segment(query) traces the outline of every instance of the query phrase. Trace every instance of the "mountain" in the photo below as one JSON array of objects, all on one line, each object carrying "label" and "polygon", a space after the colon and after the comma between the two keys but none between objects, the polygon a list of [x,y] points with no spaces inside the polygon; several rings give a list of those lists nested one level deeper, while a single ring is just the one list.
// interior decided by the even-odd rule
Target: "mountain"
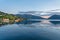
[{"label": "mountain", "polygon": [[23,12],[25,11],[21,11],[17,13],[22,14],[31,14],[29,15],[33,14],[32,15],[40,16],[43,11],[27,11]]},{"label": "mountain", "polygon": [[[54,14],[56,15],[52,15],[49,19],[60,19],[60,15]],[[56,25],[56,24],[60,24],[60,21],[49,21],[52,23]]]},{"label": "mountain", "polygon": [[16,16],[19,16],[23,18],[32,19],[44,19],[42,17],[29,14],[16,14]]},{"label": "mountain", "polygon": [[60,15],[55,15],[57,14],[53,15],[49,18],[47,19],[60,19]]}]

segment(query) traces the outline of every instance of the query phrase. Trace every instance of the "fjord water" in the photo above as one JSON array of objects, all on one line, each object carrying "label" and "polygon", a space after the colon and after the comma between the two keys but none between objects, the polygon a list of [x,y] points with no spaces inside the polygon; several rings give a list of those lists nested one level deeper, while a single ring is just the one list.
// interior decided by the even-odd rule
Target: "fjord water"
[{"label": "fjord water", "polygon": [[37,21],[27,21],[19,23],[12,24],[4,25],[0,26],[0,40],[60,40],[60,23],[57,21],[50,22],[45,20],[46,21],[39,21],[41,22]]}]

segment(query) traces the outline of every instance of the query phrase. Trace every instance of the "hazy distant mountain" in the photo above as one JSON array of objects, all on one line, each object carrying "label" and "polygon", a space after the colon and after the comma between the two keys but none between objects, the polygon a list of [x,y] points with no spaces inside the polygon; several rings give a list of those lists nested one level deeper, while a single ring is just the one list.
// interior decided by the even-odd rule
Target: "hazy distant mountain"
[{"label": "hazy distant mountain", "polygon": [[50,14],[48,15],[60,15],[60,12],[46,12]]},{"label": "hazy distant mountain", "polygon": [[60,15],[53,15],[48,19],[60,19]]},{"label": "hazy distant mountain", "polygon": [[24,18],[35,19],[43,19],[43,18],[39,16],[52,16],[48,19],[60,19],[60,14],[59,10],[52,10],[50,11],[29,11],[23,12],[25,11],[19,12],[20,13],[16,15],[19,16],[20,16]]},{"label": "hazy distant mountain", "polygon": [[42,17],[33,15],[27,14],[16,14],[16,16],[19,16],[24,18],[33,19],[44,19]]},{"label": "hazy distant mountain", "polygon": [[21,11],[23,12],[18,12],[23,14],[27,13],[25,14],[31,13],[29,14],[33,13],[31,14],[38,13],[42,13],[44,11],[26,11],[28,12]]},{"label": "hazy distant mountain", "polygon": [[52,15],[56,15],[54,14],[59,15],[60,15],[60,11],[58,10],[53,10],[49,11],[28,11],[24,12],[24,11],[18,13],[23,14],[33,14],[38,16],[45,15],[51,16]]},{"label": "hazy distant mountain", "polygon": [[23,12],[19,12],[19,14],[29,14],[33,15],[40,16],[43,11],[25,11],[27,12],[21,11]]}]

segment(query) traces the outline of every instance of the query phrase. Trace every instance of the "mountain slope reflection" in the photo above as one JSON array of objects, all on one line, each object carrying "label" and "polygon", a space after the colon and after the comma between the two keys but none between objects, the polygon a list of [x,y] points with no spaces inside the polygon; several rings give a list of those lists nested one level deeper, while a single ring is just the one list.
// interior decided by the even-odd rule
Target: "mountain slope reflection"
[{"label": "mountain slope reflection", "polygon": [[[50,26],[53,25],[51,26],[55,25],[53,26],[59,25],[60,27],[60,21],[53,21],[47,20],[35,21],[29,20],[25,20],[21,22],[19,22],[13,23],[18,25],[22,24],[26,25],[35,24],[39,24],[41,26]],[[1,25],[0,26],[5,26],[3,24]],[[7,25],[9,24],[4,24]]]},{"label": "mountain slope reflection", "polygon": [[[0,39],[3,40],[3,39],[6,40],[60,40],[60,24],[54,25],[56,24],[54,24],[48,20],[40,21],[42,22],[38,21],[26,21],[28,20],[24,21],[20,23],[20,22],[15,24],[11,24],[5,25],[1,27],[0,28]],[[55,21],[54,20],[54,22],[55,22]],[[31,23],[30,24],[30,22],[31,22]],[[25,23],[25,24],[24,25],[24,23]]]},{"label": "mountain slope reflection", "polygon": [[42,21],[35,21],[25,20],[21,22],[17,22],[16,24],[29,24],[41,22]]},{"label": "mountain slope reflection", "polygon": [[60,24],[60,21],[53,21],[47,20],[37,21],[25,20],[21,22],[17,22],[16,24],[31,24],[35,23],[46,24],[56,24],[54,25],[59,24]]},{"label": "mountain slope reflection", "polygon": [[40,22],[43,23],[47,24],[45,23],[50,24],[52,24],[50,23],[55,24],[60,24],[60,21],[52,21],[48,20],[44,20]]},{"label": "mountain slope reflection", "polygon": [[44,27],[44,26],[49,27],[47,26],[51,27],[53,26],[56,27],[60,27],[60,21],[55,21],[43,20],[45,21],[41,21],[40,24],[40,25]]},{"label": "mountain slope reflection", "polygon": [[49,20],[44,20],[40,22],[39,25],[43,27],[46,26],[47,27],[48,26],[52,26],[50,25],[54,26],[53,25],[50,21],[49,23]]},{"label": "mountain slope reflection", "polygon": [[60,24],[60,21],[49,21],[52,23],[56,25],[56,24]]}]

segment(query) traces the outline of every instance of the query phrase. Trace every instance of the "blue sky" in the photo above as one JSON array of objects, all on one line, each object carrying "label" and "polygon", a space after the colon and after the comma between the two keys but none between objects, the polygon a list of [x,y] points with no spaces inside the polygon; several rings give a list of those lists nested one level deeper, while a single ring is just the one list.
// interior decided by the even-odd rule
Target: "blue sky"
[{"label": "blue sky", "polygon": [[60,0],[0,0],[0,11],[6,12],[9,13],[13,13],[13,14],[18,12],[21,11],[44,11],[51,10],[60,9]]}]

